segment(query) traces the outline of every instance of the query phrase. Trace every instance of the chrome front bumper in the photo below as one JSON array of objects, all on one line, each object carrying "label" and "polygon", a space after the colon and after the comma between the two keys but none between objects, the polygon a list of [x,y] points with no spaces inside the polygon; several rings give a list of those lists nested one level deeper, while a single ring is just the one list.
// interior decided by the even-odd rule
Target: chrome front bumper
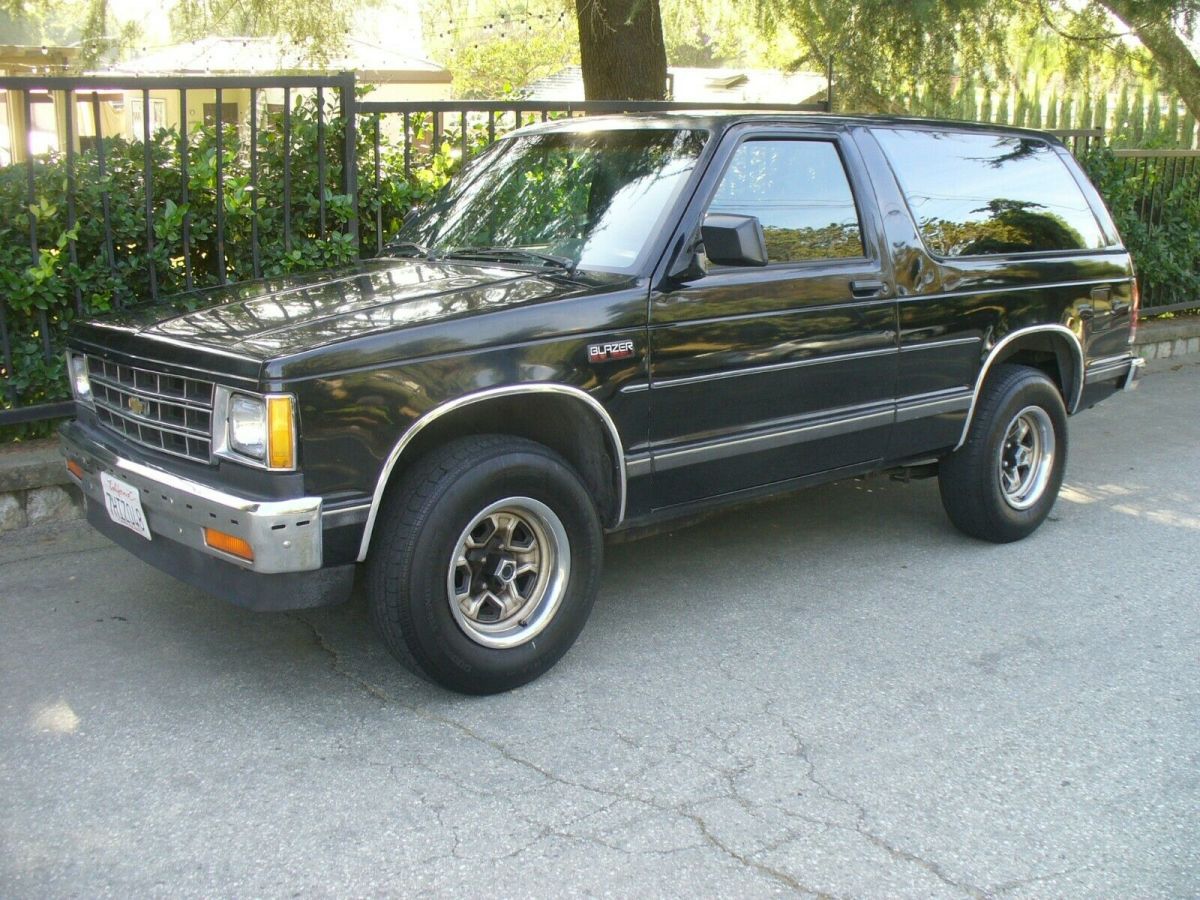
[{"label": "chrome front bumper", "polygon": [[[82,468],[83,479],[72,476],[87,498],[87,502],[105,510],[100,474],[105,471],[137,489],[152,539],[170,541],[253,572],[267,574],[302,572],[318,569],[322,566],[322,501],[318,496],[266,501],[238,496],[121,456],[114,449],[92,438],[77,422],[70,422],[60,430],[62,454]],[[247,541],[253,550],[254,558],[251,562],[211,547],[205,542],[204,527],[213,528]]]}]

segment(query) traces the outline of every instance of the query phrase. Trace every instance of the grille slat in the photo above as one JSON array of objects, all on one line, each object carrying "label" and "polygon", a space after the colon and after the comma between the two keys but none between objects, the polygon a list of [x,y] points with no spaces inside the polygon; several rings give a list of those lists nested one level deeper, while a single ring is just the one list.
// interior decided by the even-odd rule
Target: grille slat
[{"label": "grille slat", "polygon": [[210,462],[214,388],[212,382],[164,373],[89,357],[88,364],[94,403],[99,421],[111,430],[141,445],[163,452],[204,462]]}]

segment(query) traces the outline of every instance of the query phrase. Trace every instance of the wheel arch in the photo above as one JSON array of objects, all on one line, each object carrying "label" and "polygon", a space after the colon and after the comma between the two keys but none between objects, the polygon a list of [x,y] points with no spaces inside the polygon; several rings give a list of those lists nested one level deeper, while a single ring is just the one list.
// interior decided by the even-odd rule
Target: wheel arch
[{"label": "wheel arch", "polygon": [[391,450],[378,476],[359,548],[358,562],[366,559],[380,508],[402,460],[406,466],[449,440],[472,434],[496,433],[528,438],[554,449],[573,466],[597,501],[602,522],[610,528],[619,525],[625,516],[626,474],[623,447],[618,429],[608,412],[594,397],[573,386],[551,383],[538,383],[491,388],[468,394],[437,406],[423,414],[406,429]]},{"label": "wheel arch", "polygon": [[993,345],[983,363],[975,384],[970,405],[959,440],[953,449],[957,450],[965,443],[977,406],[981,391],[992,368],[998,363],[1014,361],[1041,369],[1054,380],[1062,395],[1068,414],[1076,412],[1083,387],[1085,370],[1083,347],[1078,336],[1066,326],[1053,324],[1026,327],[1009,333]]}]

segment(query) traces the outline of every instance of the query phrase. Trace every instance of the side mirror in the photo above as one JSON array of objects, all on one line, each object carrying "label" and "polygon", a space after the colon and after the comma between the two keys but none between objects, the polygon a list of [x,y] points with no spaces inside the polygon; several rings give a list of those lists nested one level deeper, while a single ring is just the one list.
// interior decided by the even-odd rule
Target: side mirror
[{"label": "side mirror", "polygon": [[738,266],[765,266],[768,261],[764,232],[757,217],[731,214],[709,214],[704,219],[701,230],[705,253],[709,261],[716,264]]}]

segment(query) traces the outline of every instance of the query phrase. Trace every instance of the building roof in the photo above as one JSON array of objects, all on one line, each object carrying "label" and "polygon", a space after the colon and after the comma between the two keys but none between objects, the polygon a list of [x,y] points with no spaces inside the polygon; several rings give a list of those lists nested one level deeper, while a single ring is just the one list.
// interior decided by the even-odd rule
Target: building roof
[{"label": "building roof", "polygon": [[0,74],[11,76],[46,74],[60,74],[62,70],[72,67],[77,63],[80,53],[79,49],[74,47],[19,45],[0,45]]},{"label": "building roof", "polygon": [[426,59],[406,55],[352,36],[347,36],[345,48],[319,63],[313,63],[301,46],[279,37],[208,37],[196,41],[162,47],[144,55],[114,65],[107,71],[124,74],[188,75],[207,74],[324,73],[334,71],[354,71],[361,81],[376,83],[450,83],[451,75],[449,71]]},{"label": "building roof", "polygon": [[[669,67],[668,76],[673,101],[711,103],[715,105],[735,103],[778,103],[795,104],[824,99],[827,86],[825,73],[815,72],[785,73],[777,70],[730,68]],[[528,99],[554,101],[582,101],[584,97],[582,73],[577,65],[531,83],[524,92]]]}]

